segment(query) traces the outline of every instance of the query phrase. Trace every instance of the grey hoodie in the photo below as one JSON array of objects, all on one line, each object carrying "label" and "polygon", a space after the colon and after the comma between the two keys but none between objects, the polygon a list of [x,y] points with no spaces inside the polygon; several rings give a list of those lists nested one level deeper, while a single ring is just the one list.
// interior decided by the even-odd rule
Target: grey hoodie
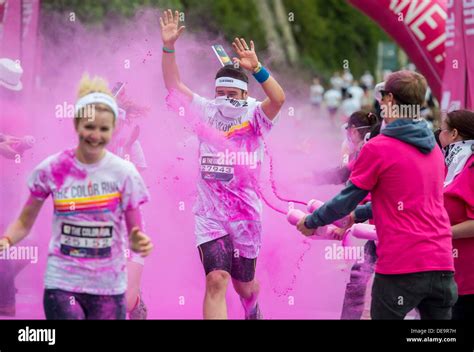
[{"label": "grey hoodie", "polygon": [[[327,225],[347,215],[355,209],[356,222],[362,222],[372,217],[371,201],[365,205],[357,206],[370,192],[357,187],[349,181],[346,187],[337,195],[331,200],[326,203],[312,214],[306,218],[305,225],[309,228],[314,228]],[[430,153],[436,145],[436,141],[433,133],[424,120],[403,119],[399,119],[391,123],[381,130],[381,134],[394,138],[414,146],[424,154]]]},{"label": "grey hoodie", "polygon": [[395,138],[401,141],[414,146],[420,150],[424,154],[430,153],[436,145],[434,134],[428,126],[425,120],[399,119],[387,125],[381,132],[384,135]]}]

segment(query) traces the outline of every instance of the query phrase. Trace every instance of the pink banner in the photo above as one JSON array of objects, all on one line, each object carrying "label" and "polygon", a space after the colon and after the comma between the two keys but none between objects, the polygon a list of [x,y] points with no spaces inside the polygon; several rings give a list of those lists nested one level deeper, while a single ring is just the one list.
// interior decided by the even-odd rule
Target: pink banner
[{"label": "pink banner", "polygon": [[441,109],[444,111],[453,111],[465,107],[466,101],[466,68],[465,43],[463,32],[463,10],[461,1],[448,0],[447,6],[446,37],[445,48],[446,52],[445,69],[443,83],[443,93],[441,103]]},{"label": "pink banner", "polygon": [[6,0],[2,5],[0,9],[1,16],[0,29],[0,57],[7,57],[15,60],[20,58],[21,52],[21,1],[17,0]]},{"label": "pink banner", "polygon": [[467,60],[467,84],[467,102],[466,104],[468,109],[474,109],[474,42],[474,0],[463,0],[463,21],[465,53]]},{"label": "pink banner", "polygon": [[427,79],[433,92],[438,99],[441,97],[442,83],[444,68],[444,42],[446,38],[445,31],[446,9],[446,0],[348,0],[355,6],[374,20],[402,47],[408,56]]}]

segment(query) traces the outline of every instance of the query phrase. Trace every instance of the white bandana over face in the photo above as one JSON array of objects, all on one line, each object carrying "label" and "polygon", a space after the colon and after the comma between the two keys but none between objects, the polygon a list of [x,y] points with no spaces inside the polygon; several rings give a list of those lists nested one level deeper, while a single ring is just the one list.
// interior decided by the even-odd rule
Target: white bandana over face
[{"label": "white bandana over face", "polygon": [[[213,102],[217,109],[220,114],[224,117],[230,119],[234,119],[245,115],[247,111],[249,105],[247,100],[240,100],[231,98],[223,97],[216,97]],[[248,98],[251,99],[253,98]]]},{"label": "white bandana over face", "polygon": [[445,160],[446,164],[448,168],[448,172],[444,183],[444,187],[448,186],[454,179],[463,169],[466,163],[471,156],[474,152],[474,140],[466,140],[453,143],[449,145],[444,148]]}]

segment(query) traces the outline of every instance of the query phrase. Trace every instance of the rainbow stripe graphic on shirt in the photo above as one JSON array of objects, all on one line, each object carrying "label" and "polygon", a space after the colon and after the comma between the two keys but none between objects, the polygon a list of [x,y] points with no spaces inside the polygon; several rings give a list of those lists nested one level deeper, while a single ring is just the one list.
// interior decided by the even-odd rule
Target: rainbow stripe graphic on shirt
[{"label": "rainbow stripe graphic on shirt", "polygon": [[88,197],[64,199],[54,201],[54,209],[56,215],[72,215],[82,213],[104,213],[114,211],[121,201],[121,194],[118,192],[113,193]]},{"label": "rainbow stripe graphic on shirt", "polygon": [[226,138],[230,138],[233,137],[247,134],[252,128],[249,121],[247,121],[243,123],[242,124],[233,126],[226,132],[224,134]]}]

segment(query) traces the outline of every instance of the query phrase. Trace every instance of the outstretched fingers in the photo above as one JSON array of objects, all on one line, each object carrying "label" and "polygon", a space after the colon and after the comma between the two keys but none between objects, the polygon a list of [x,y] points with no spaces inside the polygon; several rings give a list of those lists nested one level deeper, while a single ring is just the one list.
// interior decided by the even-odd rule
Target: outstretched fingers
[{"label": "outstretched fingers", "polygon": [[250,49],[246,42],[244,38],[240,38],[240,42],[243,48],[243,50],[250,50]]},{"label": "outstretched fingers", "polygon": [[239,38],[235,38],[234,43],[237,48],[240,52],[243,52],[245,50],[244,47],[240,41]]},{"label": "outstretched fingers", "polygon": [[174,16],[173,21],[177,26],[179,22],[179,12],[176,10]]},{"label": "outstretched fingers", "polygon": [[250,42],[250,47],[251,51],[255,51],[255,45],[252,39]]}]

